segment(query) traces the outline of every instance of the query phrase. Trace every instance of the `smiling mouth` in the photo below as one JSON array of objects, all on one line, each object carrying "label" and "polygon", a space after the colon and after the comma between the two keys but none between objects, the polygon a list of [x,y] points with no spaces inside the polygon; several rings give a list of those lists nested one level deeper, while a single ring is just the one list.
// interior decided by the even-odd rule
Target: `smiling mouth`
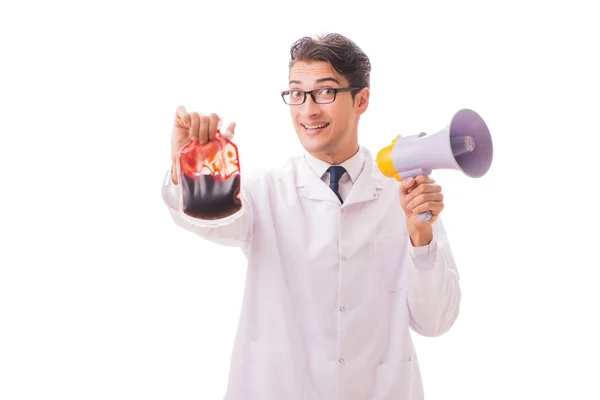
[{"label": "smiling mouth", "polygon": [[304,128],[308,130],[317,130],[327,128],[325,127],[329,126],[329,123],[324,123],[326,124],[314,125],[307,125],[301,124],[303,127]]}]

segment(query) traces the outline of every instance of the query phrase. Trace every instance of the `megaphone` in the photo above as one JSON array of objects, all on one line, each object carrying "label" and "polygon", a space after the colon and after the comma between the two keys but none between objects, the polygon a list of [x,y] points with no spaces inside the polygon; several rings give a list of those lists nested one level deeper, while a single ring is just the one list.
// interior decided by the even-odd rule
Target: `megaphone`
[{"label": "megaphone", "polygon": [[[452,169],[461,171],[469,177],[478,178],[486,174],[491,165],[493,154],[493,146],[489,130],[485,122],[475,111],[468,109],[460,109],[453,117],[449,125],[439,132],[429,135],[423,132],[419,134],[405,137],[398,136],[390,145],[380,150],[376,159],[377,166],[383,175],[399,181],[420,175],[430,175],[433,169]],[[425,222],[431,218],[431,212],[427,211],[417,215],[420,221]]]}]

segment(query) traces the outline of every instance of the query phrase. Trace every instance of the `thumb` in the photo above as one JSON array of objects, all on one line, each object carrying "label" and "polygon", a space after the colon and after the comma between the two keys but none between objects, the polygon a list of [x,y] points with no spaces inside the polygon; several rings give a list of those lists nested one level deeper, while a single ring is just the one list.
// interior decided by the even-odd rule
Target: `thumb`
[{"label": "thumb", "polygon": [[237,123],[233,122],[229,124],[226,130],[223,135],[228,139],[232,139],[234,135],[235,131],[236,124]]},{"label": "thumb", "polygon": [[415,184],[415,180],[411,177],[401,181],[400,188],[400,194],[403,196],[407,195],[410,191],[411,187]]}]

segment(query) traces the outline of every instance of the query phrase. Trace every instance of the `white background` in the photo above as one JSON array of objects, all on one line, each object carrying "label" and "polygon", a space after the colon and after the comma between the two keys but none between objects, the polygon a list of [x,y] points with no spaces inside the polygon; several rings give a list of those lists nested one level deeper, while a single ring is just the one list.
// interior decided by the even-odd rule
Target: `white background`
[{"label": "white background", "polygon": [[169,164],[169,132],[177,105],[202,112],[220,112],[226,120],[238,121],[236,137],[244,170],[280,165],[301,150],[279,91],[286,88],[289,47],[300,36],[337,31],[355,40],[370,56],[373,64],[371,105],[360,126],[361,142],[375,152],[397,136],[441,130],[460,107],[476,109],[488,123],[494,140],[494,163],[486,177],[471,180],[457,171],[435,171],[433,175],[443,187],[447,203],[443,216],[462,277],[463,300],[460,318],[448,334],[431,340],[415,336],[428,400],[469,399],[600,399],[600,317],[598,207],[599,23],[591,2],[513,1],[394,2],[356,1],[239,2],[201,1],[3,2],[0,8],[0,205],[0,399],[220,399],[224,392],[230,354],[243,289],[245,261],[240,251],[211,245],[175,227],[160,200],[160,184]]}]

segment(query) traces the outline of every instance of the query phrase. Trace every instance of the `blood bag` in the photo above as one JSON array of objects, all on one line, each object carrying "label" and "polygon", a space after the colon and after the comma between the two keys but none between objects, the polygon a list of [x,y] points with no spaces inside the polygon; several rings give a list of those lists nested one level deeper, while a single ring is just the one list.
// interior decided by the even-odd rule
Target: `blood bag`
[{"label": "blood bag", "polygon": [[203,145],[196,139],[182,148],[179,158],[179,175],[181,184],[182,206],[181,211],[189,217],[208,220],[220,219],[233,214],[240,210],[242,206],[240,195],[241,181],[238,150],[236,145],[217,131],[216,137]]}]

